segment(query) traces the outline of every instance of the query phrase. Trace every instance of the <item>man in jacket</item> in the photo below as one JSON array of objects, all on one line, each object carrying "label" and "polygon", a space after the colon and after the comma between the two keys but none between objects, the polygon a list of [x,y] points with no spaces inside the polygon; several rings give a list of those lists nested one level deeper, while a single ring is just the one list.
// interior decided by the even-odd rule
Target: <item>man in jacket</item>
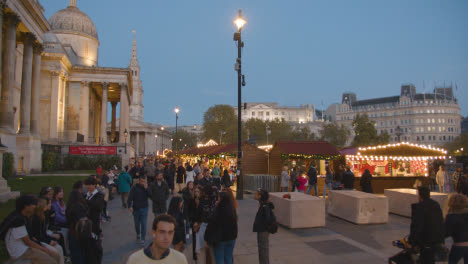
[{"label": "man in jacket", "polygon": [[309,188],[308,186],[307,194],[311,194],[310,193],[313,187],[315,191],[315,196],[319,197],[318,196],[317,179],[317,171],[314,163],[312,163],[307,174],[309,179],[308,178],[309,184]]},{"label": "man in jacket", "polygon": [[210,186],[214,183],[213,182],[210,176],[210,170],[208,169],[204,169],[204,176],[201,181],[200,184],[203,186]]},{"label": "man in jacket", "polygon": [[354,179],[355,177],[352,171],[351,170],[349,165],[346,166],[346,171],[343,175],[343,179],[342,180],[344,187],[345,190],[354,190]]},{"label": "man in jacket", "polygon": [[119,192],[121,196],[122,206],[123,208],[127,208],[128,193],[129,193],[132,182],[132,178],[131,177],[127,172],[128,166],[125,166],[124,170],[120,173],[117,180],[118,192]]},{"label": "man in jacket", "polygon": [[101,224],[101,214],[105,203],[104,199],[104,195],[98,191],[96,187],[97,181],[94,177],[90,176],[84,182],[84,184],[87,188],[87,192],[85,198],[88,207],[88,211],[87,216],[92,223],[92,232],[96,237],[96,243],[93,247],[93,255],[98,259],[98,263],[101,263],[103,253],[101,236],[102,232],[100,222]]},{"label": "man in jacket", "polygon": [[148,182],[148,184],[150,184],[154,181],[156,174],[156,168],[153,164],[153,161],[149,160],[145,166],[144,169],[144,175],[145,175]]},{"label": "man in jacket", "polygon": [[[148,211],[148,201],[149,195],[147,189],[147,180],[144,175],[140,175],[138,183],[131,188],[128,199],[128,203],[129,211],[133,213],[136,237],[137,243],[140,239],[140,245],[144,246],[146,235],[146,227]],[[140,238],[140,233],[141,235],[141,241]]]},{"label": "man in jacket", "polygon": [[166,202],[169,197],[169,189],[168,184],[164,181],[163,180],[163,174],[159,173],[156,178],[156,181],[152,183],[149,189],[148,190],[148,194],[151,199],[153,203],[153,212],[155,216],[156,216],[160,214],[166,213],[167,209],[167,207]]},{"label": "man in jacket", "polygon": [[257,240],[259,259],[259,264],[269,264],[269,234],[268,227],[271,223],[269,222],[271,217],[268,217],[273,213],[274,206],[269,200],[269,195],[268,191],[262,189],[258,189],[253,198],[259,202],[259,206],[254,222],[253,228],[253,232],[257,232]]},{"label": "man in jacket", "polygon": [[435,253],[437,246],[441,244],[444,240],[444,222],[441,208],[439,204],[430,198],[430,190],[426,187],[418,187],[419,199],[419,203],[412,204],[412,209],[410,231],[409,242],[413,247],[415,246],[420,248],[420,260],[422,264],[431,263],[435,263]]}]

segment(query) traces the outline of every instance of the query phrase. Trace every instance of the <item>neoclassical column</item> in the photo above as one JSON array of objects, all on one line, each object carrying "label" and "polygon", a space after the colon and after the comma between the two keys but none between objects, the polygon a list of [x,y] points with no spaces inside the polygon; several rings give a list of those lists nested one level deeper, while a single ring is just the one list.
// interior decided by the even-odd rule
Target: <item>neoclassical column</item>
[{"label": "neoclassical column", "polygon": [[19,134],[28,135],[30,134],[31,108],[31,89],[32,79],[33,57],[33,44],[35,40],[34,34],[30,33],[22,33],[21,37],[23,41],[23,60],[22,77],[21,86],[20,109],[20,127]]},{"label": "neoclassical column", "polygon": [[51,80],[52,88],[51,86],[50,105],[50,112],[49,135],[49,139],[54,141],[59,139],[58,138],[59,106],[59,100],[60,78],[60,72],[58,71],[52,71],[51,74]]},{"label": "neoclassical column", "polygon": [[[2,89],[2,78],[3,74],[2,69],[2,52],[1,52],[3,45],[3,40],[2,42],[3,36],[3,27],[4,13],[6,6],[6,0],[0,0],[0,74],[0,92]],[[0,119],[1,117],[1,113],[2,109],[0,107]],[[0,103],[4,103],[1,100],[2,97],[0,97]],[[1,93],[0,96],[2,96]]]},{"label": "neoclassical column", "polygon": [[111,130],[111,141],[113,142],[117,142],[115,141],[116,135],[116,112],[117,102],[111,102],[112,110]]},{"label": "neoclassical column", "polygon": [[82,80],[81,85],[80,112],[80,132],[84,137],[84,143],[87,143],[89,140],[89,129],[90,107],[90,85],[91,83],[87,81],[83,81]]},{"label": "neoclassical column", "polygon": [[128,95],[127,88],[128,90],[127,84],[123,83],[124,84],[120,84],[120,101],[119,132],[119,142],[123,143],[125,141],[124,136],[124,132],[126,129],[129,134],[130,134],[128,121],[129,111]]},{"label": "neoclassical column", "polygon": [[140,153],[139,152],[139,131],[137,131],[136,134],[135,150],[135,152],[137,153],[137,157]]},{"label": "neoclassical column", "polygon": [[31,134],[34,136],[39,136],[39,123],[40,101],[40,77],[41,59],[41,55],[43,51],[42,45],[36,42],[33,47],[33,62],[32,75],[31,94],[30,125]]},{"label": "neoclassical column", "polygon": [[108,89],[109,83],[107,82],[103,82],[102,85],[102,91],[101,110],[101,120],[100,139],[100,143],[107,143],[107,113],[108,93]]},{"label": "neoclassical column", "polygon": [[13,93],[15,82],[15,71],[16,49],[16,31],[19,20],[18,16],[12,13],[4,14],[5,30],[2,46],[3,51],[2,58],[2,85],[0,101],[0,129],[8,132],[13,133],[14,116],[13,107]]}]

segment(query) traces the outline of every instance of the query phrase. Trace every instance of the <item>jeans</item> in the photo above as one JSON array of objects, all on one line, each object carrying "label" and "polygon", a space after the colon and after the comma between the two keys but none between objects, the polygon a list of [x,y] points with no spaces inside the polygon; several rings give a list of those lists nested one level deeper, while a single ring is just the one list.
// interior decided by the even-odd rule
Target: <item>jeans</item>
[{"label": "jeans", "polygon": [[148,211],[148,210],[147,206],[146,208],[142,208],[136,209],[133,210],[133,215],[134,219],[135,229],[137,237],[140,237],[140,233],[141,235],[141,240],[145,241],[146,233],[146,227]]},{"label": "jeans", "polygon": [[187,218],[185,221],[185,226],[186,234],[190,234],[189,231],[190,233],[190,228],[191,224],[189,220]]},{"label": "jeans", "polygon": [[224,241],[217,244],[213,249],[214,253],[215,261],[216,264],[232,264],[233,262],[233,252],[236,240],[232,240],[230,241]]},{"label": "jeans", "polygon": [[326,195],[326,193],[327,187],[329,191],[332,190],[332,183],[325,183],[324,186],[323,197],[327,196]]},{"label": "jeans", "polygon": [[307,189],[307,194],[311,194],[310,193],[312,189],[313,187],[315,191],[315,196],[318,196],[318,191],[317,184],[309,184],[308,191]]},{"label": "jeans", "polygon": [[84,258],[83,253],[78,240],[72,235],[70,234],[68,238],[69,238],[70,257],[73,264],[84,264]]},{"label": "jeans", "polygon": [[461,259],[463,259],[465,264],[468,264],[468,247],[458,246],[452,246],[452,247],[449,254],[449,264],[455,263],[454,264],[458,263]]},{"label": "jeans", "polygon": [[258,232],[257,235],[258,250],[259,256],[259,264],[269,264],[269,233],[267,232]]}]

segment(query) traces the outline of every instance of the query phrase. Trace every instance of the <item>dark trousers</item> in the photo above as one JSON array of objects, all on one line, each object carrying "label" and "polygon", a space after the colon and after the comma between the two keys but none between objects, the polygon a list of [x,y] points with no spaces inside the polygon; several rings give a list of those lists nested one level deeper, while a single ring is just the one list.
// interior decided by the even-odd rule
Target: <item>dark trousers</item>
[{"label": "dark trousers", "polygon": [[462,259],[463,259],[465,264],[468,264],[468,247],[466,247],[452,246],[449,256],[449,264],[456,264]]},{"label": "dark trousers", "polygon": [[423,264],[434,264],[435,262],[435,247],[422,247],[420,251],[420,263]]},{"label": "dark trousers", "polygon": [[79,242],[74,236],[70,234],[69,237],[69,242],[70,254],[71,262],[74,264],[84,264],[84,260],[83,253],[80,246]]},{"label": "dark trousers", "polygon": [[257,235],[258,250],[259,258],[259,264],[269,264],[269,233],[267,232],[258,232]]}]

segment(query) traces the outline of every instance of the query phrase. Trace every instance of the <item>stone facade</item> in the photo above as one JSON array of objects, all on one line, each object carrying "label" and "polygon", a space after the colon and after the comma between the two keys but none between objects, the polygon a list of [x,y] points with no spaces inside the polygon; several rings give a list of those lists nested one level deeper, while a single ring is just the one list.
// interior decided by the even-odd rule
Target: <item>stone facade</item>
[{"label": "stone facade", "polygon": [[[276,103],[246,103],[246,107],[242,109],[242,121],[246,121],[252,118],[260,119],[264,121],[273,120],[280,120],[284,119],[286,122],[297,123],[299,124],[313,122],[315,119],[315,108],[313,104],[302,105],[299,107],[290,107],[280,106]],[[237,114],[237,107],[234,107],[236,116]]]},{"label": "stone facade", "polygon": [[[388,97],[363,100],[357,100],[355,93],[344,93],[342,99],[342,103],[338,105],[331,105],[327,111],[336,115],[330,120],[335,120],[338,124],[342,124],[352,128],[352,123],[357,114],[366,114],[374,122],[378,133],[387,132],[390,136],[392,142],[404,141],[438,146],[454,140],[461,132],[460,126],[461,122],[460,107],[456,98],[454,97],[452,87],[435,88],[433,93],[421,94],[416,93],[416,87],[411,84],[401,85],[401,92],[399,96]],[[398,139],[397,128],[401,128],[401,134]]]}]

